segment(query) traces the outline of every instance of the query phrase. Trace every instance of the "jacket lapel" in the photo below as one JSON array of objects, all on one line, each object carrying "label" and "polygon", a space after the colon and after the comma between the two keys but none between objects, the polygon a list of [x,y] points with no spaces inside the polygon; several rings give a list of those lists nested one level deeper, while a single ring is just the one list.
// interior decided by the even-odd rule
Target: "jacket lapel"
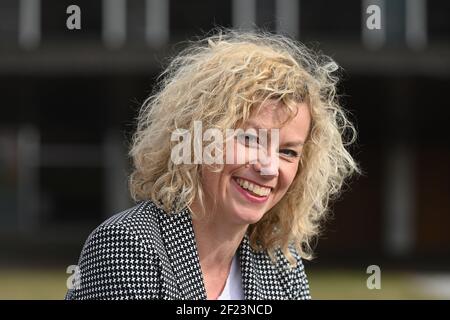
[{"label": "jacket lapel", "polygon": [[278,279],[281,287],[284,291],[284,295],[280,298],[283,299],[292,300],[294,299],[292,283],[294,283],[293,279],[294,275],[290,267],[289,261],[286,258],[282,253],[280,249],[276,251],[276,260],[277,258],[276,269],[277,279]]},{"label": "jacket lapel", "polygon": [[255,269],[256,259],[255,254],[251,248],[249,242],[248,236],[246,233],[240,245],[239,250],[241,269],[242,282],[244,294],[246,300],[259,300],[263,298],[261,294],[261,289],[259,275]]},{"label": "jacket lapel", "polygon": [[288,262],[279,249],[276,254],[277,264],[272,263],[269,256],[262,252],[256,252],[251,248],[248,235],[246,234],[239,248],[241,267],[241,272],[245,299],[250,300],[265,300],[292,299],[292,291],[290,287],[292,275],[288,267]]},{"label": "jacket lapel", "polygon": [[199,260],[191,217],[187,208],[178,213],[167,214],[162,209],[159,215],[160,230],[166,251],[175,276],[177,280],[182,299],[191,300],[206,299],[206,293],[203,281],[203,277]]}]

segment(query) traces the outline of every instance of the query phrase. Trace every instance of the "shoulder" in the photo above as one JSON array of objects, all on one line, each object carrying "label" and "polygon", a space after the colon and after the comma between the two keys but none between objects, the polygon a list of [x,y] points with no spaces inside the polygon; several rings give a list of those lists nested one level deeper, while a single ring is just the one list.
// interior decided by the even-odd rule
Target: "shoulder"
[{"label": "shoulder", "polygon": [[157,296],[159,281],[159,271],[157,255],[155,247],[155,241],[158,237],[157,215],[159,210],[152,202],[142,202],[135,206],[113,216],[102,223],[90,234],[83,247],[78,264],[79,272],[77,282],[69,298],[80,299],[106,299],[151,298]]},{"label": "shoulder", "polygon": [[106,220],[98,226],[94,232],[99,229],[120,228],[136,235],[145,234],[155,229],[158,219],[158,215],[162,210],[155,205],[152,201],[142,201],[133,207],[116,214]]},{"label": "shoulder", "polygon": [[[153,253],[155,245],[155,241],[160,237],[158,223],[158,215],[161,214],[162,209],[159,209],[152,201],[143,201],[133,207],[116,214],[107,219],[91,232],[85,243],[82,254],[93,250],[102,251],[103,254],[107,253],[111,254],[115,251],[128,250],[134,249],[139,250],[144,250],[148,253]],[[109,249],[106,252],[102,249]]]}]

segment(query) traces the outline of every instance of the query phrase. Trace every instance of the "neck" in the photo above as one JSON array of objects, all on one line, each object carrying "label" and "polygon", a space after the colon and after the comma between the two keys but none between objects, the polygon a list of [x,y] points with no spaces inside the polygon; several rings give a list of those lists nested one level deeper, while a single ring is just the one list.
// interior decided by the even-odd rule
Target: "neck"
[{"label": "neck", "polygon": [[[246,232],[248,225],[233,224],[226,219],[225,215],[218,212],[212,214],[211,211],[206,210],[206,215],[199,219],[193,219],[193,225],[200,262],[203,268],[210,269],[225,268],[229,268],[231,261],[237,250]],[[192,213],[201,213],[201,209],[194,202],[191,206]]]}]

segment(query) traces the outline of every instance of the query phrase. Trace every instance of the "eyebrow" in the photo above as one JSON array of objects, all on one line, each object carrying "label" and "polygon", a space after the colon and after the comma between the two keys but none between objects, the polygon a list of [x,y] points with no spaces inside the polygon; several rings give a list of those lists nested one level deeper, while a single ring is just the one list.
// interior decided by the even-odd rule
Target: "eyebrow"
[{"label": "eyebrow", "polygon": [[242,124],[243,128],[246,128],[243,130],[249,129],[247,128],[262,129],[267,129],[265,128],[261,128],[258,124],[251,120],[250,120],[246,121],[246,122]]},{"label": "eyebrow", "polygon": [[[282,144],[280,144],[280,146],[291,147],[303,146],[304,145],[304,141],[302,140],[290,141],[286,143]],[[270,130],[266,128],[262,128],[254,122],[250,120],[244,124],[245,128],[244,130],[251,128],[258,130],[261,129]]]},{"label": "eyebrow", "polygon": [[302,146],[304,145],[304,141],[298,140],[300,141],[292,141],[282,144],[279,145],[286,147],[291,147]]}]

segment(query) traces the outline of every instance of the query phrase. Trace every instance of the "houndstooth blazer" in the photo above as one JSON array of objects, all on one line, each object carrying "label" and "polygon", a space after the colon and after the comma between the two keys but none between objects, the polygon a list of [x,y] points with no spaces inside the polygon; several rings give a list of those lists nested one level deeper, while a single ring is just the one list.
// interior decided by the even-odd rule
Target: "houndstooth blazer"
[{"label": "houndstooth blazer", "polygon": [[[85,243],[79,261],[78,284],[67,292],[66,299],[185,299],[189,300],[206,299],[206,294],[194,234],[190,212],[187,208],[178,213],[169,215],[150,201],[145,201],[108,219],[92,232]],[[298,262],[297,267],[289,269],[288,262],[281,251],[277,251],[277,264],[272,263],[267,253],[254,251],[250,246],[247,234],[243,239],[238,250],[240,261],[243,288],[245,299],[253,300],[262,299],[310,299],[308,280],[300,257],[294,253]]]}]

